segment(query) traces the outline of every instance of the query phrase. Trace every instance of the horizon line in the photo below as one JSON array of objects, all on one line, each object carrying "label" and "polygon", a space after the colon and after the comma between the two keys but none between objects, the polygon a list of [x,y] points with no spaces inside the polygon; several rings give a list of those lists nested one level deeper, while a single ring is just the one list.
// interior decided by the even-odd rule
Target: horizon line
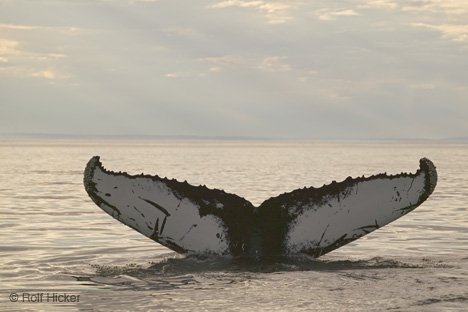
[{"label": "horizon line", "polygon": [[427,138],[413,138],[369,137],[314,137],[274,137],[252,136],[219,136],[197,135],[189,135],[185,134],[179,135],[165,135],[143,134],[77,134],[55,133],[0,133],[0,139],[72,139],[76,140],[83,139],[99,139],[106,140],[129,139],[165,140],[212,141],[220,140],[221,141],[411,141],[438,142],[436,141],[468,142],[468,137]]}]

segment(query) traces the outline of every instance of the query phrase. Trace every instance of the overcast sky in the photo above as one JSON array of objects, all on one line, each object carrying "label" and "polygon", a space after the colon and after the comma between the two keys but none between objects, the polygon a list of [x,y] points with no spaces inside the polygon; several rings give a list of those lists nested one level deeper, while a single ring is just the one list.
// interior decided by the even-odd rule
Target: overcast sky
[{"label": "overcast sky", "polygon": [[293,138],[426,138],[468,137],[468,1],[418,0],[307,1],[303,0],[100,0],[0,0],[0,133],[22,133],[232,136]]}]

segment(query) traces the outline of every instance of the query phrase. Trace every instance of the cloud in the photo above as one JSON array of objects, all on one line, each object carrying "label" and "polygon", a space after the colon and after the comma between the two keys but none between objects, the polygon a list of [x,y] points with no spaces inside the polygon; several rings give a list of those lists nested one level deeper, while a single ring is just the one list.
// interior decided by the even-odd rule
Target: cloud
[{"label": "cloud", "polygon": [[451,39],[451,40],[459,42],[463,42],[468,41],[468,24],[464,25],[457,25],[449,24],[435,25],[423,23],[412,23],[412,26],[425,28],[437,31],[441,33],[443,38]]},{"label": "cloud", "polygon": [[442,13],[446,15],[461,15],[468,14],[468,2],[465,0],[414,0],[410,1],[406,0],[364,0],[362,5],[358,6],[361,8],[370,8],[395,9],[399,9],[403,11],[410,11],[432,13],[438,14]]},{"label": "cloud", "polygon": [[204,35],[194,28],[186,27],[169,27],[171,28],[167,28],[161,29],[162,32],[168,36],[176,36],[188,38],[192,38],[196,39],[200,38]]},{"label": "cloud", "polygon": [[[63,79],[68,78],[68,76],[59,74],[56,71],[49,69],[44,70],[39,68],[52,65],[58,60],[65,58],[66,54],[53,52],[45,53],[24,50],[18,41],[0,38],[0,63],[10,63],[18,65],[6,66],[2,67],[0,73],[2,76],[13,77],[30,78],[28,77],[41,78],[51,80]],[[30,28],[15,25],[10,27],[11,29],[30,30]],[[3,24],[1,27],[6,25]]]},{"label": "cloud", "polygon": [[291,66],[285,62],[283,61],[287,59],[287,57],[283,56],[271,56],[263,59],[258,67],[260,69],[265,71],[274,72],[284,72],[289,71],[291,70]]},{"label": "cloud", "polygon": [[58,78],[58,74],[52,70],[49,69],[41,71],[35,72],[34,71],[31,75],[32,77],[41,78],[43,78],[49,80],[54,80]]},{"label": "cloud", "polygon": [[35,26],[26,25],[12,24],[0,24],[0,29],[15,30],[35,30],[40,28],[41,27]]},{"label": "cloud", "polygon": [[360,15],[359,13],[351,9],[349,9],[337,10],[333,11],[329,9],[322,9],[318,11],[317,12],[318,18],[323,21],[327,21],[336,20],[337,17],[345,17],[356,16]]},{"label": "cloud", "polygon": [[208,57],[203,59],[211,65],[209,70],[212,72],[219,72],[227,69],[232,70],[247,70],[245,71],[259,70],[269,72],[284,72],[292,70],[292,66],[284,61],[288,58],[284,56],[274,56],[256,57],[252,57],[248,58],[236,55],[224,55],[226,56],[212,57]]},{"label": "cloud", "polygon": [[[302,136],[370,136],[380,129],[382,136],[406,136],[405,124],[416,132],[422,128],[420,121],[443,120],[438,124],[432,124],[427,136],[466,132],[468,75],[463,69],[467,63],[465,47],[450,40],[466,43],[464,5],[461,1],[409,0],[350,1],[256,0],[160,1],[146,4],[141,1],[117,0],[106,2],[87,0],[79,1],[47,0],[43,1],[8,1],[1,8],[0,33],[0,93],[7,108],[1,113],[0,131],[36,131],[47,128],[54,132],[125,132],[121,125],[122,118],[135,117],[124,126],[135,133],[154,134],[192,133],[202,135]],[[33,115],[51,111],[50,117],[38,120],[36,126],[20,120],[26,110]],[[73,119],[59,118],[58,109],[73,113]],[[454,108],[456,120],[443,114],[448,107]],[[30,109],[32,101],[41,105]],[[419,110],[425,104],[432,109]],[[81,127],[85,120],[89,127]],[[443,36],[449,40],[436,40]],[[416,114],[407,113],[414,108]]]},{"label": "cloud", "polygon": [[186,71],[181,71],[177,72],[171,72],[164,74],[164,77],[169,78],[175,79],[178,78],[184,78],[199,77],[203,77],[206,75],[203,73],[198,73]]},{"label": "cloud", "polygon": [[65,75],[54,69],[46,69],[38,70],[32,67],[22,66],[7,66],[3,67],[0,67],[0,74],[8,77],[23,78],[34,78],[43,79],[49,81],[54,81],[61,80],[69,78],[69,76]]},{"label": "cloud", "polygon": [[220,72],[224,69],[221,67],[217,66],[213,66],[209,68],[209,71],[212,72]]},{"label": "cloud", "polygon": [[409,11],[423,11],[435,13],[443,13],[449,15],[461,15],[468,14],[468,2],[465,0],[453,0],[449,1],[437,0],[427,0],[423,1],[416,1],[402,2],[402,10]]},{"label": "cloud", "polygon": [[363,5],[359,6],[362,8],[398,9],[400,21],[406,19],[410,21],[405,24],[415,27],[424,28],[441,33],[443,38],[459,42],[464,42],[468,41],[468,26],[466,18],[468,14],[468,1],[464,0],[454,0],[450,1],[440,0],[413,0],[409,1],[405,0],[365,0]]},{"label": "cloud", "polygon": [[110,3],[118,3],[134,5],[134,4],[138,4],[143,3],[141,4],[148,3],[154,3],[160,1],[158,0],[98,0],[99,2]]},{"label": "cloud", "polygon": [[37,57],[38,60],[44,60],[57,59],[61,59],[66,57],[66,55],[62,53],[48,53]]},{"label": "cloud", "polygon": [[69,34],[76,34],[80,32],[84,31],[84,29],[77,27],[69,26],[61,27],[63,26],[58,27],[44,26],[33,25],[15,24],[7,24],[4,23],[0,24],[0,30],[26,31],[52,31],[64,33]]},{"label": "cloud", "polygon": [[411,84],[410,87],[412,89],[428,90],[433,89],[437,86],[436,85],[432,83],[419,83],[417,84]]},{"label": "cloud", "polygon": [[158,0],[130,0],[130,3],[134,4],[137,3],[154,3],[160,1]]},{"label": "cloud", "polygon": [[244,58],[234,55],[223,55],[225,56],[207,57],[202,60],[210,64],[209,72],[220,72],[226,69],[234,69],[242,67],[244,67],[250,62]]},{"label": "cloud", "polygon": [[18,52],[17,48],[19,44],[19,42],[7,39],[1,39],[0,37],[0,56],[4,56],[14,54]]},{"label": "cloud", "polygon": [[290,13],[291,5],[282,2],[278,2],[255,0],[225,0],[209,6],[211,8],[222,9],[232,7],[244,8],[251,9],[255,10],[266,17],[269,23],[274,24],[281,24],[288,21],[293,18]]},{"label": "cloud", "polygon": [[389,0],[365,0],[363,4],[358,7],[365,8],[371,8],[373,7],[387,9],[396,9],[399,5],[395,2],[397,1]]}]

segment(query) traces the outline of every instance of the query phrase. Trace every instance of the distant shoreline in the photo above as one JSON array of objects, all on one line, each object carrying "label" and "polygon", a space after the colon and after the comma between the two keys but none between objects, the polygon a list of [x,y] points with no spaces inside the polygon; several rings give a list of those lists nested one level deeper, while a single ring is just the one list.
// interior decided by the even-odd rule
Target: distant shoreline
[{"label": "distant shoreline", "polygon": [[44,140],[48,141],[71,140],[81,141],[85,140],[100,141],[130,141],[134,140],[139,141],[218,141],[235,142],[239,141],[248,142],[264,141],[271,142],[337,142],[376,143],[380,142],[391,143],[468,143],[468,138],[444,138],[440,139],[428,138],[312,138],[314,137],[306,138],[292,137],[288,138],[274,137],[255,137],[233,136],[207,136],[185,135],[88,135],[66,134],[42,134],[20,133],[0,133],[0,140]]}]

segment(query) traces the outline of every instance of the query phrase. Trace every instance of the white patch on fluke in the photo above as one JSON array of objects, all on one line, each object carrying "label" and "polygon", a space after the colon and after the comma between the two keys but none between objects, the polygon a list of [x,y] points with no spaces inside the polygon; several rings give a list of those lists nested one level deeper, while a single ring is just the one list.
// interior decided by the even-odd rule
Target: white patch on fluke
[{"label": "white patch on fluke", "polygon": [[297,223],[291,226],[287,237],[286,244],[289,253],[296,253],[306,248],[323,248],[328,246],[343,237],[349,239],[360,237],[401,217],[405,212],[402,208],[409,207],[416,204],[425,186],[425,174],[423,173],[415,177],[401,177],[393,179],[380,179],[369,181],[362,181],[338,194],[327,198],[322,203],[314,204],[304,207],[304,214],[298,218]]},{"label": "white patch on fluke", "polygon": [[[146,177],[129,178],[122,175],[114,175],[103,171],[100,167],[96,167],[92,179],[95,184],[95,195],[99,196],[103,201],[100,205],[102,209],[115,218],[146,236],[151,237],[156,233],[161,243],[167,242],[174,243],[190,252],[222,254],[228,250],[228,245],[226,241],[219,238],[225,231],[222,220],[212,214],[200,218],[198,206],[186,198],[180,199],[162,182]],[[166,209],[167,213],[151,204],[150,201]],[[117,208],[120,213],[116,212],[109,204]]]}]

